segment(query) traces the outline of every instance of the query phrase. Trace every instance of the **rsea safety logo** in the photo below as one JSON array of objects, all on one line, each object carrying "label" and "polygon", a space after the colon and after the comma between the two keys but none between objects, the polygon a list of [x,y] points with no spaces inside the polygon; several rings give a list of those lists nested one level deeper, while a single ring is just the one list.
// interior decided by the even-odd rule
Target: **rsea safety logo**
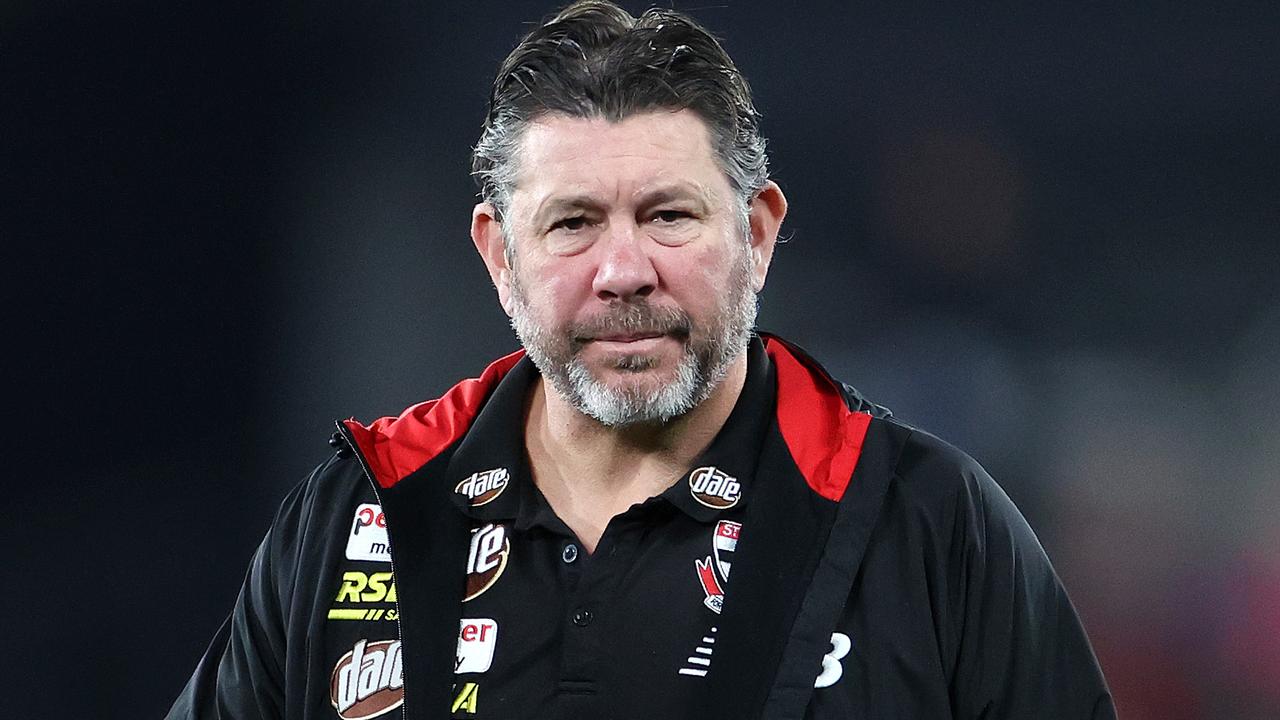
[{"label": "rsea safety logo", "polygon": [[691,471],[689,478],[690,493],[701,504],[717,509],[726,509],[736,505],[740,497],[741,486],[737,479],[728,475],[714,466],[704,466]]},{"label": "rsea safety logo", "polygon": [[495,584],[505,569],[510,552],[510,543],[505,525],[492,523],[473,529],[468,557],[465,602],[477,597]]},{"label": "rsea safety logo", "polygon": [[489,470],[478,472],[463,480],[455,487],[455,491],[467,497],[473,507],[487,504],[497,498],[507,487],[509,483],[509,471],[505,468],[497,468]]},{"label": "rsea safety logo", "polygon": [[361,504],[356,509],[346,547],[346,558],[352,560],[391,562],[390,548],[386,526],[386,518],[378,504]]},{"label": "rsea safety logo", "polygon": [[392,572],[367,573],[359,571],[345,571],[343,575],[334,601],[335,605],[329,611],[327,616],[329,620],[385,620],[394,621],[398,619],[396,586]]},{"label": "rsea safety logo", "polygon": [[498,637],[498,626],[496,621],[490,618],[462,618],[460,624],[460,629],[455,662],[455,674],[482,673],[490,670]]},{"label": "rsea safety logo", "polygon": [[346,720],[365,720],[382,715],[400,706],[404,695],[401,644],[399,640],[370,641],[362,639],[338,661],[331,676],[330,687],[331,702],[340,717]]}]

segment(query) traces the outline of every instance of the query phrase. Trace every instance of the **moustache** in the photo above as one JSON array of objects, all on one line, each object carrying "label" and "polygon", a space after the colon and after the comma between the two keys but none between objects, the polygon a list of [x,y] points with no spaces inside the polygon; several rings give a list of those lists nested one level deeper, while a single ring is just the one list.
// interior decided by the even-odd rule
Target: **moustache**
[{"label": "moustache", "polygon": [[692,331],[692,320],[686,312],[678,308],[655,306],[644,303],[629,303],[615,308],[572,325],[570,334],[576,344],[580,345],[596,338],[621,334],[670,335],[680,338],[687,338]]}]

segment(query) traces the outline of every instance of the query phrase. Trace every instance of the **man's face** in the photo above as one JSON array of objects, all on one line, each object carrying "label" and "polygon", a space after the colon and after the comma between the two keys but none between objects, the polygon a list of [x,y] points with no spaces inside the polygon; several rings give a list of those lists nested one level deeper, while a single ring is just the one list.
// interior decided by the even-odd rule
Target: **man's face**
[{"label": "man's face", "polygon": [[503,303],[528,354],[554,388],[580,411],[610,426],[662,421],[681,415],[705,399],[744,349],[755,320],[756,269],[746,226],[729,183],[715,162],[706,125],[693,112],[649,112],[615,123],[553,115],[531,124],[522,140],[518,178],[507,215],[505,231],[513,247],[509,292]]}]

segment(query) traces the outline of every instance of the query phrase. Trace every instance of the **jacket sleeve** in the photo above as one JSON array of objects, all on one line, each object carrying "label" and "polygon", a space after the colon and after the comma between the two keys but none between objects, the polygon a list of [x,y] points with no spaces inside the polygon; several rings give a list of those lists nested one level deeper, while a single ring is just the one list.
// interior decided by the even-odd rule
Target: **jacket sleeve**
[{"label": "jacket sleeve", "polygon": [[952,621],[960,621],[958,656],[952,684],[953,704],[957,718],[1028,718],[1086,720],[1115,718],[1115,709],[1100,668],[1076,612],[1038,539],[1010,499],[978,464],[965,456],[962,461],[963,487],[957,507],[956,543],[952,545],[952,568],[959,571],[961,605]]},{"label": "jacket sleeve", "polygon": [[210,720],[226,718],[261,720],[284,717],[284,672],[286,652],[286,633],[294,573],[297,563],[308,483],[304,482],[293,489],[283,502],[268,532],[253,556],[246,577],[230,615],[218,631],[185,687],[166,717],[170,720]]}]

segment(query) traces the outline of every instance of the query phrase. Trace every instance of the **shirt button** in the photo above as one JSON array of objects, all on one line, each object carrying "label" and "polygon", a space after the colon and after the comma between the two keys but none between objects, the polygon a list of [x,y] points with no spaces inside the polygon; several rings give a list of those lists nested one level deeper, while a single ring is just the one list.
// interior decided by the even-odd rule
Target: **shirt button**
[{"label": "shirt button", "polygon": [[593,614],[588,609],[576,609],[572,616],[572,621],[574,625],[581,627],[586,627],[592,622]]},{"label": "shirt button", "polygon": [[578,549],[576,545],[572,543],[568,543],[563,549],[562,554],[562,559],[564,563],[569,564],[575,562],[578,557]]}]

